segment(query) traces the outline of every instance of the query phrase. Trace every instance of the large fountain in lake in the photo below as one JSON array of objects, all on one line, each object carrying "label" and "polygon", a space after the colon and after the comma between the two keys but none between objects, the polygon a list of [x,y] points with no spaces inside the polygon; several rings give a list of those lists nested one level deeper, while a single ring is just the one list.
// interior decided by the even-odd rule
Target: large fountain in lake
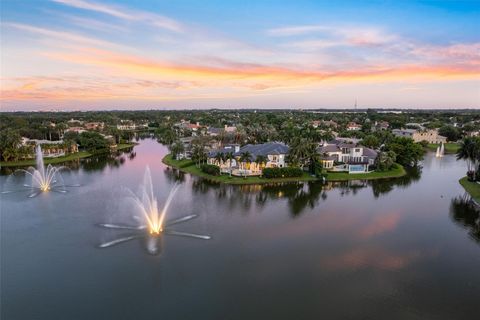
[{"label": "large fountain in lake", "polygon": [[151,174],[148,166],[145,171],[144,178],[137,194],[128,189],[125,201],[128,201],[132,210],[129,214],[133,223],[129,224],[107,223],[98,224],[99,226],[108,229],[129,230],[130,234],[100,244],[99,247],[104,248],[109,247],[135,239],[145,238],[147,245],[147,249],[150,254],[157,254],[161,252],[162,236],[165,235],[180,236],[206,240],[210,239],[210,236],[178,231],[171,229],[172,226],[178,224],[188,221],[197,217],[195,214],[188,215],[172,220],[166,220],[166,216],[170,205],[180,185],[175,184],[164,203],[163,207],[159,207],[159,204],[154,194]]},{"label": "large fountain in lake", "polygon": [[437,147],[436,152],[436,157],[443,157],[444,155],[444,145],[442,142],[441,145]]},{"label": "large fountain in lake", "polygon": [[[60,172],[66,168],[63,166],[55,167],[50,164],[47,166],[44,165],[44,160],[42,151],[39,144],[36,148],[35,158],[36,156],[36,167],[29,167],[27,170],[21,169],[16,170],[15,173],[24,173],[26,179],[23,185],[24,188],[28,188],[30,191],[29,197],[31,198],[36,196],[43,192],[47,192],[51,191],[63,193],[67,193],[66,186],[74,187],[79,186],[78,184],[66,185]],[[23,190],[5,190],[1,193],[9,193]]]}]

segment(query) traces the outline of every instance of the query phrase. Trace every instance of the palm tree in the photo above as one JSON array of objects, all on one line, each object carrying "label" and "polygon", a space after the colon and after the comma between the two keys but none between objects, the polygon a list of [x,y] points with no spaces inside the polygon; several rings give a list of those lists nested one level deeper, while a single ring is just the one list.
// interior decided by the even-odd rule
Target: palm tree
[{"label": "palm tree", "polygon": [[221,166],[221,164],[225,161],[225,157],[224,153],[220,152],[218,152],[215,156],[215,160],[217,161],[219,166]]},{"label": "palm tree", "polygon": [[194,144],[192,150],[192,160],[196,163],[197,167],[199,167],[201,163],[205,161],[207,157],[204,145],[202,144]]},{"label": "palm tree", "polygon": [[478,163],[480,160],[480,138],[472,137],[467,137],[460,143],[460,147],[457,153],[457,160],[461,159],[466,160],[467,164],[467,168],[468,172],[471,172],[473,177],[475,177],[475,172],[478,167]]},{"label": "palm tree", "polygon": [[174,142],[170,145],[170,150],[172,154],[173,159],[177,159],[179,154],[185,151],[184,145],[178,140]]},{"label": "palm tree", "polygon": [[250,152],[246,151],[241,154],[239,160],[242,164],[244,173],[244,177],[246,177],[246,172],[244,163],[245,164],[247,162],[251,162],[252,158],[252,156]]},{"label": "palm tree", "polygon": [[260,166],[265,165],[268,161],[268,160],[267,156],[263,155],[257,155],[255,162]]},{"label": "palm tree", "polygon": [[225,155],[225,159],[228,160],[229,160],[229,167],[230,177],[232,174],[232,162],[235,157],[234,156],[233,152],[227,152]]}]

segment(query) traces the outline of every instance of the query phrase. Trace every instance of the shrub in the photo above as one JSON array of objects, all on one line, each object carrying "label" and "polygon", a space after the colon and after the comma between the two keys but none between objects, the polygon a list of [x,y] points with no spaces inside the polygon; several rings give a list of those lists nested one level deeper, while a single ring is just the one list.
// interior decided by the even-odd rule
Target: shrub
[{"label": "shrub", "polygon": [[266,178],[275,178],[300,177],[304,174],[303,173],[302,169],[294,167],[286,167],[282,168],[267,168],[263,169],[263,176]]},{"label": "shrub", "polygon": [[202,164],[201,167],[202,172],[206,173],[207,174],[216,176],[220,175],[220,169],[218,166],[214,165],[206,164]]}]

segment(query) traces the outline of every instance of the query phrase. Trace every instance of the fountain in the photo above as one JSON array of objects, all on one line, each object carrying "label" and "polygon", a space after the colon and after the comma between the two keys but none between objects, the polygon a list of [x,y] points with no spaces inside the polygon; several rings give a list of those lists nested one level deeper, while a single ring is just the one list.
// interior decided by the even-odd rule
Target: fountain
[{"label": "fountain", "polygon": [[442,142],[441,145],[437,147],[436,153],[436,157],[443,157],[444,153],[444,145]]},{"label": "fountain", "polygon": [[164,221],[169,207],[179,187],[179,184],[175,184],[168,196],[162,209],[160,210],[157,200],[153,192],[153,187],[151,174],[148,166],[145,171],[143,182],[140,187],[138,194],[133,193],[131,190],[127,189],[128,195],[127,199],[133,205],[134,211],[131,213],[134,220],[137,221],[136,225],[116,224],[107,223],[99,224],[100,227],[111,229],[126,230],[131,230],[131,234],[111,241],[105,242],[99,245],[100,248],[106,248],[135,239],[141,238],[145,238],[147,242],[147,251],[152,254],[157,254],[161,251],[162,235],[182,236],[206,240],[210,239],[210,236],[196,234],[177,231],[170,229],[171,226],[188,221],[197,217],[195,214],[185,216],[169,221]]},{"label": "fountain", "polygon": [[[29,179],[23,186],[32,190],[28,197],[32,198],[43,192],[47,192],[51,191],[63,193],[67,192],[65,183],[64,182],[60,171],[66,168],[62,166],[56,167],[49,165],[45,167],[43,157],[43,153],[39,144],[36,148],[36,167],[30,167],[26,170],[22,169],[17,170],[16,172],[22,172],[26,174],[27,179]],[[10,193],[15,191],[4,191],[1,193]],[[79,186],[78,184],[69,186]]]}]

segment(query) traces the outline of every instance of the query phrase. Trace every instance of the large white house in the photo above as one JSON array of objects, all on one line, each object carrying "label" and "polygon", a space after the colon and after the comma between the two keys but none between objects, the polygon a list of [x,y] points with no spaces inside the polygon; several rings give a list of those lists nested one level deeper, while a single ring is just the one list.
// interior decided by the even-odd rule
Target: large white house
[{"label": "large white house", "polygon": [[[231,169],[233,175],[245,176],[252,176],[261,175],[264,168],[277,167],[283,167],[287,166],[286,159],[289,149],[287,145],[277,142],[270,142],[262,144],[248,144],[240,148],[238,145],[228,146],[222,149],[210,151],[208,162],[210,164],[218,165],[222,173],[229,173]],[[230,152],[233,153],[235,159],[233,159],[230,164],[230,160],[220,161],[216,158],[217,154],[222,153],[225,155]],[[242,155],[250,154],[250,159],[241,161]],[[261,163],[257,162],[259,156],[264,157],[266,161]]]},{"label": "large white house", "polygon": [[369,172],[369,166],[373,165],[377,156],[377,152],[375,150],[362,146],[357,143],[339,139],[341,140],[335,140],[325,143],[316,150],[321,156],[322,163],[323,167],[330,171],[342,171],[352,173],[362,173]]}]

